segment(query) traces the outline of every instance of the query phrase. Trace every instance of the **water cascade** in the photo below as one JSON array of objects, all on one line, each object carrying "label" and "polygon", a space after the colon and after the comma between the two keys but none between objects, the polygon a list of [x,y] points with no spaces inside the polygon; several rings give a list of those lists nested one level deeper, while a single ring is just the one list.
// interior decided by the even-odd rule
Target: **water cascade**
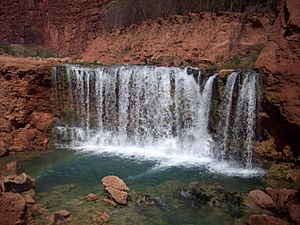
[{"label": "water cascade", "polygon": [[[187,156],[194,160],[211,159],[228,160],[244,166],[248,168],[252,168],[252,158],[253,142],[256,137],[256,124],[259,102],[259,75],[253,71],[240,71],[230,72],[226,78],[219,75],[217,71],[209,71],[193,68],[186,68],[143,66],[120,66],[87,68],[76,65],[55,66],[52,71],[57,107],[57,115],[61,120],[54,129],[57,147],[75,147],[101,149],[110,148],[126,148],[131,147],[140,152],[155,152],[170,157],[177,155],[183,158]],[[213,132],[208,129],[212,112],[218,112],[218,124],[214,125],[217,131]],[[211,103],[214,98],[219,98],[217,105]]]}]

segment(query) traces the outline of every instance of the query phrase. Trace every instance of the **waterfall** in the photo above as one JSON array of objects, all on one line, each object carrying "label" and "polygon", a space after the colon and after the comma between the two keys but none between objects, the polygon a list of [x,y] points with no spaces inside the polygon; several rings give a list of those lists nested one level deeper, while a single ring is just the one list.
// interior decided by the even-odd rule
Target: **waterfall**
[{"label": "waterfall", "polygon": [[[203,70],[195,68],[186,68],[143,66],[119,66],[88,68],[76,65],[57,66],[52,69],[58,113],[61,120],[54,129],[57,147],[80,147],[91,146],[95,148],[132,147],[141,151],[152,147],[151,151],[168,156],[177,155],[183,158],[187,156],[194,160],[204,158],[237,161],[249,168],[252,166],[252,151],[255,134],[258,100],[257,94],[259,87],[257,83],[258,75],[254,71],[244,72],[237,71],[230,74],[225,81],[223,91],[214,91],[215,84],[220,87],[222,80],[217,72],[212,71],[209,75]],[[209,132],[208,127],[210,115],[213,110],[218,110],[219,126],[215,134]],[[216,93],[222,97],[218,107],[212,105],[212,99],[217,98]]]},{"label": "waterfall", "polygon": [[219,127],[219,148],[222,160],[229,159],[229,160],[238,161],[247,167],[245,168],[252,168],[252,157],[253,143],[255,140],[255,133],[259,100],[259,89],[258,74],[252,71],[243,74],[240,72],[234,72],[228,77],[223,97],[222,106],[223,110],[221,116]]}]

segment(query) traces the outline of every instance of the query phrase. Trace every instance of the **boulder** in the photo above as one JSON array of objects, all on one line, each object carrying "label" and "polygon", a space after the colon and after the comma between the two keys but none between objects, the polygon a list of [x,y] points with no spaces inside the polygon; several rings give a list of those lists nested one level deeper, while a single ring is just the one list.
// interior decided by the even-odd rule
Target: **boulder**
[{"label": "boulder", "polygon": [[100,215],[100,219],[101,218],[103,222],[108,222],[110,218],[110,215],[106,212],[104,212]]},{"label": "boulder", "polygon": [[95,194],[91,193],[89,194],[85,197],[86,201],[88,201],[89,202],[98,200],[98,196]]},{"label": "boulder", "polygon": [[115,189],[111,187],[108,187],[104,189],[106,189],[106,190],[114,200],[115,201],[119,204],[121,204],[126,205],[127,204],[128,196],[128,192],[124,191],[122,191]]},{"label": "boulder", "polygon": [[292,189],[280,188],[272,189],[274,188],[267,188],[266,190],[267,192],[271,197],[275,203],[278,208],[283,208],[284,204],[289,200],[295,197],[297,190]]},{"label": "boulder", "polygon": [[123,191],[129,192],[130,189],[127,186],[123,180],[116,176],[106,176],[102,179],[102,183],[105,188],[107,187],[111,187],[118,190]]},{"label": "boulder", "polygon": [[100,212],[96,213],[94,216],[93,214],[92,221],[95,224],[102,224],[108,222],[110,219],[110,215],[106,212],[100,213],[102,212]]},{"label": "boulder", "polygon": [[275,208],[276,206],[275,202],[273,200],[269,195],[264,192],[260,190],[253,190],[249,192],[249,196],[255,204],[261,207],[262,208],[266,209]]},{"label": "boulder", "polygon": [[295,224],[299,225],[300,223],[300,205],[292,204],[288,207],[289,213],[289,214],[291,218],[295,223]]},{"label": "boulder", "polygon": [[47,220],[49,225],[68,225],[68,222],[65,217],[59,214],[55,214],[57,213],[47,216]]},{"label": "boulder", "polygon": [[116,176],[107,176],[102,179],[102,182],[105,189],[109,194],[109,195],[115,202],[119,204],[126,205],[128,201],[129,191],[130,190],[124,182],[123,180]]},{"label": "boulder", "polygon": [[289,223],[287,221],[277,218],[274,217],[269,215],[262,214],[260,215],[250,215],[248,219],[248,224],[251,225],[289,225]]},{"label": "boulder", "polygon": [[70,217],[70,212],[66,210],[59,210],[55,212],[55,215],[58,215],[63,217],[66,218]]},{"label": "boulder", "polygon": [[35,181],[27,175],[24,173],[23,173],[19,175],[13,175],[5,177],[3,180],[4,191],[6,192],[10,192],[21,193],[27,191],[34,188],[35,186]]},{"label": "boulder", "polygon": [[26,216],[26,210],[27,210],[25,201],[21,195],[17,193],[5,193],[1,195],[0,196],[0,225],[5,225],[24,224]]}]

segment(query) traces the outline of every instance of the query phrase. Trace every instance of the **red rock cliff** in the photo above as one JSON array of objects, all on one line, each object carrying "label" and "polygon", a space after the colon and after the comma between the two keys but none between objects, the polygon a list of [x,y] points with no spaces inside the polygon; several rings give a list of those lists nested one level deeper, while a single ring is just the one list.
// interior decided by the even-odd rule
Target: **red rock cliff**
[{"label": "red rock cliff", "polygon": [[94,38],[98,32],[102,32],[102,22],[101,15],[99,12],[102,6],[111,0],[94,0],[82,1],[67,0],[63,1],[59,0],[11,0],[7,1],[1,1],[0,8],[0,42],[15,43],[37,46],[38,45],[43,45],[55,50],[59,51],[63,50],[66,53],[73,53],[80,52],[87,40]]},{"label": "red rock cliff", "polygon": [[53,113],[51,101],[51,69],[49,63],[45,61],[40,61],[29,59],[17,59],[10,57],[0,56],[0,143],[0,155],[8,151],[40,150],[47,148],[48,136],[48,130],[53,120]]}]

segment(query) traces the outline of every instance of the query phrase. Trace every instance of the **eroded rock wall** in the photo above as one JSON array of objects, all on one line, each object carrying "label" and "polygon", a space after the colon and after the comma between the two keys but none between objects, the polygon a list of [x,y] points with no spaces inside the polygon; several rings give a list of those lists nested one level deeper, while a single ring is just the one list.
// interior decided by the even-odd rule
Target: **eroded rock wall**
[{"label": "eroded rock wall", "polygon": [[95,37],[98,32],[102,32],[102,20],[100,12],[102,5],[112,0],[88,0],[90,1],[82,0],[78,1],[70,0],[63,1],[57,0],[12,0],[6,1],[2,0],[0,3],[0,42],[15,43],[37,46],[38,45],[42,45],[54,50],[66,53],[77,53],[81,51],[86,41]]},{"label": "eroded rock wall", "polygon": [[[265,150],[262,155],[273,159],[290,161],[296,158],[299,160],[300,146],[299,134],[300,134],[300,48],[300,2],[296,0],[280,0],[279,13],[275,22],[269,33],[268,40],[264,49],[256,62],[256,67],[265,73],[265,89],[264,110],[267,114],[262,117],[263,135],[267,138],[269,143],[265,143]],[[266,148],[273,149],[269,151]]]},{"label": "eroded rock wall", "polygon": [[51,67],[49,62],[26,59],[18,59],[2,56],[0,58],[0,144],[0,152],[15,151],[38,150],[46,149],[48,144],[48,137],[50,134],[50,128],[53,121],[53,105],[51,102],[52,91],[51,72]]}]

